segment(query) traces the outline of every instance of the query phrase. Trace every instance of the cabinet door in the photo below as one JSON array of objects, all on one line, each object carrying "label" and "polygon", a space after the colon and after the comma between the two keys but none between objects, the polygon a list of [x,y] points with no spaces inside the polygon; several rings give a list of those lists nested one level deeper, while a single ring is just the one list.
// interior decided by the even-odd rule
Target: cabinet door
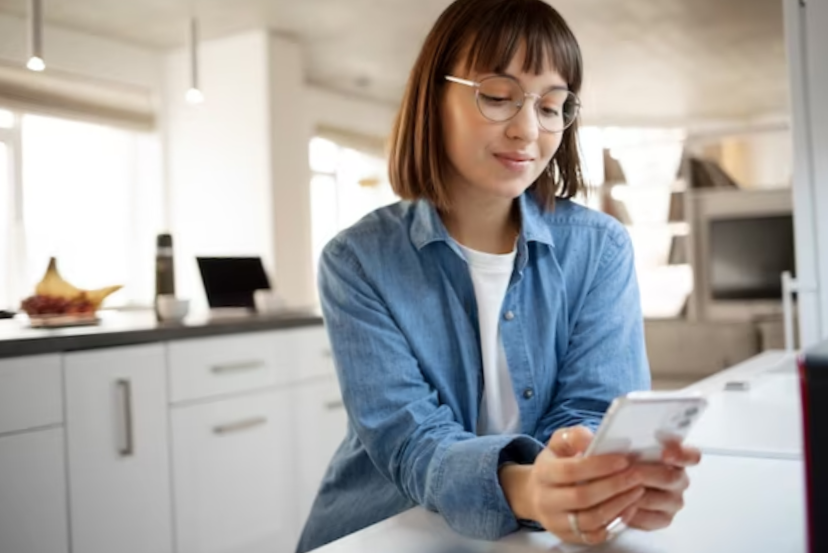
[{"label": "cabinet door", "polygon": [[0,551],[12,553],[65,553],[69,551],[67,524],[67,504],[65,474],[63,428],[0,437]]},{"label": "cabinet door", "polygon": [[173,473],[177,546],[178,553],[271,553],[292,551],[295,546],[296,524],[291,467],[293,451],[290,440],[288,393],[284,391],[269,391],[197,405],[175,407],[172,412]]},{"label": "cabinet door", "polygon": [[71,525],[73,551],[80,553],[164,553],[172,550],[171,523],[171,493],[169,477],[168,414],[165,374],[165,351],[162,345],[118,348],[66,354],[65,361],[66,401],[66,425],[68,448]]},{"label": "cabinet door", "polygon": [[61,369],[61,356],[57,354],[52,355],[32,356],[4,359],[0,359],[0,434],[30,430],[51,425],[57,425],[63,423],[63,407]]},{"label": "cabinet door", "polygon": [[297,505],[300,527],[304,525],[324,475],[333,456],[345,436],[347,427],[347,416],[341,399],[341,395],[337,379],[329,378],[306,382],[296,387],[293,395],[294,407],[294,421],[293,426],[295,434],[298,484],[297,497]]},{"label": "cabinet door", "polygon": [[293,381],[302,381],[314,378],[335,376],[335,371],[330,344],[325,326],[316,326],[282,331],[283,340],[278,343],[276,355],[280,366],[289,362]]}]

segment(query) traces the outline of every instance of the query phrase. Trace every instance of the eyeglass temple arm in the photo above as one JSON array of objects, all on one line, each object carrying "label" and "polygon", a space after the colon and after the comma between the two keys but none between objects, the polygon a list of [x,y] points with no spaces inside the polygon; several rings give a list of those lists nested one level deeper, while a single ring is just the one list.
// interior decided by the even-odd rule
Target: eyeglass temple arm
[{"label": "eyeglass temple arm", "polygon": [[476,82],[455,77],[447,75],[446,74],[445,79],[452,82],[476,88],[479,85]]}]

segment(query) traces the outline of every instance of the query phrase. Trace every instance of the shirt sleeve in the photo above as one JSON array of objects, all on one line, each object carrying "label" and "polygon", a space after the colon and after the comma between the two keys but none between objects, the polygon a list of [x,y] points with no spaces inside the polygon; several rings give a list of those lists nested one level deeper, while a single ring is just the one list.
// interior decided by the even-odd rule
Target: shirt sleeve
[{"label": "shirt sleeve", "polygon": [[440,402],[437,392],[425,378],[410,347],[382,299],[370,283],[356,258],[344,242],[335,239],[326,248],[320,261],[319,286],[323,314],[329,334],[344,401],[351,424],[377,470],[414,503],[441,514],[456,532],[479,539],[497,539],[518,529],[519,523],[510,509],[499,483],[498,468],[506,463],[531,464],[544,446],[531,437],[511,435],[479,437],[465,430],[456,420],[451,409]]},{"label": "shirt sleeve", "polygon": [[632,391],[649,389],[651,385],[650,371],[646,351],[642,314],[632,244],[626,229],[619,229],[607,236],[597,271],[580,311],[576,316],[567,351],[563,359],[559,362],[556,389],[549,411],[541,418],[535,437],[545,445],[558,428],[583,425],[595,431],[613,399]]}]

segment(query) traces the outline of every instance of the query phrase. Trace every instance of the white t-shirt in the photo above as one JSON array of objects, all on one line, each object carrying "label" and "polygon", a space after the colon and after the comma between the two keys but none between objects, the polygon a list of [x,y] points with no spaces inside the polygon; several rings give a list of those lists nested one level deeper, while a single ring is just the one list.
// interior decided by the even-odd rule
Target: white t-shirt
[{"label": "white t-shirt", "polygon": [[499,329],[500,313],[514,266],[516,251],[506,254],[493,254],[476,251],[460,245],[468,263],[477,301],[484,380],[484,390],[477,433],[483,435],[510,433],[517,431],[519,427],[519,411],[511,379]]}]

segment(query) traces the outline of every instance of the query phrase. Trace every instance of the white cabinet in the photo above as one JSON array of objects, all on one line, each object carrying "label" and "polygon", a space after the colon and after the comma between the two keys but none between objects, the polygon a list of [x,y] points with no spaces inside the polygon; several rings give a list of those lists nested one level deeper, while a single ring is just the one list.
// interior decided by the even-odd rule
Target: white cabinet
[{"label": "white cabinet", "polygon": [[178,403],[255,390],[287,382],[291,374],[276,365],[275,352],[278,344],[286,340],[282,332],[262,332],[216,337],[180,340],[171,342],[168,347],[168,357],[171,403]]},{"label": "white cabinet", "polygon": [[292,552],[329,463],[345,434],[347,422],[324,326],[300,328],[0,360],[0,553],[279,553]]},{"label": "white cabinet", "polygon": [[77,553],[164,553],[172,551],[171,493],[169,475],[168,420],[164,345],[115,348],[66,354],[64,361],[66,392],[66,424],[70,497],[72,552]]},{"label": "white cabinet", "polygon": [[32,429],[61,423],[63,419],[62,385],[61,374],[61,358],[58,354],[4,359],[0,360],[0,434]]},{"label": "white cabinet", "polygon": [[288,390],[276,390],[197,405],[172,408],[173,472],[177,545],[177,553],[271,553],[288,552],[294,550],[297,528],[295,504],[292,500],[294,479],[291,470],[293,448],[290,442],[290,410]]},{"label": "white cabinet", "polygon": [[293,408],[293,427],[294,431],[297,484],[296,497],[300,528],[304,525],[328,465],[345,436],[347,425],[347,415],[342,402],[340,390],[336,378],[329,378],[297,384],[292,392]]},{"label": "white cabinet", "polygon": [[63,429],[57,428],[0,437],[0,551],[4,553],[68,553],[67,515]]},{"label": "white cabinet", "polygon": [[288,370],[287,363],[291,363],[289,368],[293,381],[300,381],[318,377],[328,377],[335,374],[331,349],[326,330],[323,326],[316,326],[282,331],[281,335],[282,339],[279,343],[276,353],[278,365]]}]

